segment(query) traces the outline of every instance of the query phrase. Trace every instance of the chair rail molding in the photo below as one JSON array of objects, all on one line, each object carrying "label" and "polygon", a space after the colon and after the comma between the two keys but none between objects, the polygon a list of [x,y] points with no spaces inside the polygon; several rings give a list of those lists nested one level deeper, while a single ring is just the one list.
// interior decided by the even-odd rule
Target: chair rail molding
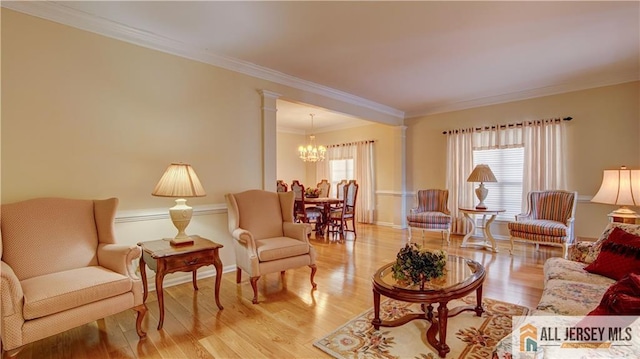
[{"label": "chair rail molding", "polygon": [[[170,219],[168,208],[153,208],[149,209],[116,211],[115,223],[144,222],[144,221],[164,219]],[[227,214],[227,209],[226,204],[222,203],[217,204],[211,204],[207,205],[193,206],[193,216],[202,216],[216,214]]]}]

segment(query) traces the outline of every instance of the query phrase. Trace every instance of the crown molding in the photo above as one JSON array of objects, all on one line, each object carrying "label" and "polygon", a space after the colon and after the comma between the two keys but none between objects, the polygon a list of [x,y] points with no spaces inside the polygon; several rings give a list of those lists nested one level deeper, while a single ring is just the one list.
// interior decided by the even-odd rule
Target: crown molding
[{"label": "crown molding", "polygon": [[370,109],[384,114],[404,119],[404,112],[394,108],[325,86],[301,79],[251,63],[215,54],[204,49],[142,30],[133,28],[68,7],[62,4],[49,1],[2,1],[0,6],[16,11],[108,37],[167,53],[205,63],[250,76],[277,83]]},{"label": "crown molding", "polygon": [[640,74],[636,71],[625,73],[619,73],[597,80],[589,82],[573,83],[569,83],[520,91],[511,92],[504,94],[453,102],[445,102],[431,106],[425,111],[410,113],[406,113],[406,119],[436,114],[462,110],[491,105],[511,102],[577,91],[631,82],[640,80]]}]

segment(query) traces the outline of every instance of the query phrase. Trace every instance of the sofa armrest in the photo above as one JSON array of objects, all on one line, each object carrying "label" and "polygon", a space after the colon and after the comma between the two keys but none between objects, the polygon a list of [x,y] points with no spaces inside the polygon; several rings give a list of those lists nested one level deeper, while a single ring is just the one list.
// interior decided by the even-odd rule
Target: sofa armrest
[{"label": "sofa armrest", "polygon": [[139,258],[142,253],[140,247],[133,245],[109,244],[100,244],[97,251],[99,264],[104,267],[120,274],[128,276],[133,279],[137,279],[138,278],[135,273],[133,261]]},{"label": "sofa armrest", "polygon": [[583,262],[581,263],[589,264],[595,260],[594,250],[595,246],[594,247],[595,242],[581,241],[575,243],[569,247],[568,254],[568,259],[572,261]]},{"label": "sofa armrest", "polygon": [[283,230],[284,236],[299,240],[308,243],[308,238],[307,236],[308,232],[308,228],[307,224],[301,223],[283,222]]},{"label": "sofa armrest", "polygon": [[2,317],[3,322],[5,317],[16,315],[22,316],[22,311],[24,296],[20,282],[12,269],[8,264],[2,261],[0,271],[0,301]]},{"label": "sofa armrest", "polygon": [[533,219],[533,217],[531,214],[527,213],[521,213],[514,216],[516,221],[524,220]]},{"label": "sofa armrest", "polygon": [[411,208],[409,212],[410,214],[414,214],[419,213],[418,211],[418,207],[414,207],[416,208]]}]

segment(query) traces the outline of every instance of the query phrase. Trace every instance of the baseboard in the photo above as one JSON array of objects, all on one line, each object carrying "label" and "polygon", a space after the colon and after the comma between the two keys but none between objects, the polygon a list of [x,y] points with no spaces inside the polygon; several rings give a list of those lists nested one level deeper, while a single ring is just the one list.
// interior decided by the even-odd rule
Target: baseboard
[{"label": "baseboard", "polygon": [[[169,277],[165,276],[163,283],[163,288],[167,288],[173,286],[193,281],[192,278],[191,272],[180,272],[178,273],[172,273]],[[216,269],[212,267],[208,267],[197,271],[197,279],[201,279],[216,276]],[[155,291],[155,273],[151,270],[147,269],[147,274],[148,292]],[[235,265],[223,267],[223,274],[225,273],[234,272],[236,269]]]}]

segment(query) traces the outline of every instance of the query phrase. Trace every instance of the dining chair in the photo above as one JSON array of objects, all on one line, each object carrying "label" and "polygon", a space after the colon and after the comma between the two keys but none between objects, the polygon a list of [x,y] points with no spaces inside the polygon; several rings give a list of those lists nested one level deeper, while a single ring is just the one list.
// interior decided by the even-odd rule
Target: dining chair
[{"label": "dining chair", "polygon": [[322,226],[323,221],[322,210],[314,206],[308,207],[305,203],[305,187],[298,180],[294,180],[291,185],[291,191],[294,192],[295,201],[294,208],[294,217],[296,222],[307,223],[315,223],[315,230],[318,230],[319,226]]},{"label": "dining chair", "polygon": [[[331,210],[328,220],[329,221],[328,225],[327,234],[336,233],[343,237],[344,237],[345,232],[354,232],[354,240],[357,235],[355,223],[355,211],[359,186],[355,180],[350,180],[343,188],[343,201],[341,205]],[[349,229],[347,222],[351,220],[351,229]]]},{"label": "dining chair", "polygon": [[287,192],[288,190],[288,185],[282,180],[277,180],[277,192]]},{"label": "dining chair", "polygon": [[331,186],[330,182],[326,179],[322,179],[316,186],[320,191],[319,197],[329,197],[330,195]]},{"label": "dining chair", "polygon": [[347,184],[348,180],[344,179],[340,181],[339,181],[336,186],[336,195],[338,199],[343,199],[344,195],[343,189],[346,184]]}]

